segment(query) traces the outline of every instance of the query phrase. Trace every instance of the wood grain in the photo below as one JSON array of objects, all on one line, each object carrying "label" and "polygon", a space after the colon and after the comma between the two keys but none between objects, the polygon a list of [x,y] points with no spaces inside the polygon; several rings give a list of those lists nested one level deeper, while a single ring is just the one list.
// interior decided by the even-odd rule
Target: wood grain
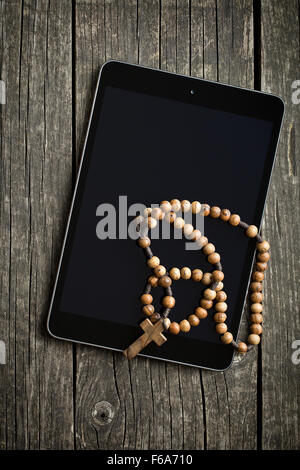
[{"label": "wood grain", "polygon": [[300,105],[292,103],[293,83],[300,78],[299,59],[299,3],[295,1],[285,2],[281,0],[275,4],[268,0],[262,3],[261,16],[262,31],[261,53],[262,90],[276,93],[284,98],[286,106],[286,113],[265,214],[264,231],[267,239],[271,240],[272,256],[266,283],[266,291],[264,333],[262,345],[262,447],[266,449],[299,449],[300,441],[299,397],[300,393],[300,365],[293,364],[291,358],[293,352],[292,341],[300,339],[299,290],[300,267],[299,262],[300,240],[299,195]]},{"label": "wood grain", "polygon": [[[203,2],[193,1],[191,13],[191,75],[240,86],[253,87],[254,81],[253,20],[252,2],[248,1],[232,3],[228,1],[216,2],[208,0]],[[205,443],[207,449],[256,449],[256,441],[257,425],[256,421],[257,357],[255,350],[243,358],[237,356],[231,368],[223,373],[216,373],[208,371],[200,371],[204,398],[204,413],[206,425]],[[247,322],[243,320],[240,330],[240,337],[245,337],[247,329]]]},{"label": "wood grain", "polygon": [[5,339],[7,350],[7,365],[0,365],[0,449],[73,448],[73,402],[72,347],[68,344],[50,339],[46,332],[46,317],[49,306],[49,298],[57,265],[71,189],[72,158],[71,45],[71,10],[69,2],[63,1],[45,2],[0,1],[1,55],[1,77],[6,83],[6,104],[1,107],[1,223],[0,227],[1,249],[1,300],[0,323],[1,339]]},{"label": "wood grain", "polygon": [[[119,354],[77,345],[76,396],[75,415],[76,447],[82,449],[92,449],[135,448],[136,440],[136,427],[135,408],[131,382],[131,372],[126,359]],[[99,2],[81,1],[76,3],[75,9],[76,47],[76,94],[75,98],[76,114],[76,152],[78,160],[80,154],[97,77],[101,66],[105,61],[113,58],[138,63],[137,1],[133,1],[123,2],[113,0]]]},{"label": "wood grain", "polygon": [[[300,105],[292,104],[292,82],[299,79],[299,1],[290,0],[288,9],[285,1],[219,0],[63,0],[31,2],[27,0],[0,0],[0,78],[6,82],[7,97],[5,105],[0,105],[0,221],[1,279],[0,340],[6,344],[7,364],[0,364],[0,449],[153,449],[299,449],[299,367],[291,362],[292,342],[300,338],[299,293],[299,158]],[[286,101],[286,116],[266,209],[263,229],[272,246],[271,266],[266,278],[264,335],[260,354],[255,349],[245,358],[236,359],[231,369],[221,374],[140,357],[130,362],[119,353],[61,342],[47,336],[45,323],[69,206],[71,192],[81,153],[99,68],[107,59],[117,59],[241,86],[256,87],[282,95]],[[242,336],[246,330],[245,320],[240,331]]]}]

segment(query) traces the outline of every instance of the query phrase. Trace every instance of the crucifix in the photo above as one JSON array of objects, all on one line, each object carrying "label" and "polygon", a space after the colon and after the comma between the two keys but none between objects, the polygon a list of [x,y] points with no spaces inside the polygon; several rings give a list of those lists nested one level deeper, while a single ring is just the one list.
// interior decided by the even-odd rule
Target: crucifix
[{"label": "crucifix", "polygon": [[147,318],[140,325],[144,332],[140,337],[125,350],[124,349],[123,354],[129,359],[133,359],[143,349],[151,342],[154,341],[157,345],[161,346],[167,339],[162,333],[164,330],[163,319],[159,320],[158,322],[154,324]]}]

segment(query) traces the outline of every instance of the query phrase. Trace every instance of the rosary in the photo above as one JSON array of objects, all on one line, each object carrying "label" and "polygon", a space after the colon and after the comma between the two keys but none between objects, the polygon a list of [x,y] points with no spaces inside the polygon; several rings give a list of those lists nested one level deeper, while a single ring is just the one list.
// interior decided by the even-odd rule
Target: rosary
[{"label": "rosary", "polygon": [[[262,289],[262,283],[270,256],[269,250],[271,245],[258,234],[258,228],[254,225],[249,225],[242,221],[238,214],[233,214],[228,210],[195,201],[191,203],[185,200],[174,199],[170,201],[162,201],[159,207],[146,209],[144,216],[138,216],[136,222],[139,232],[138,245],[145,250],[148,266],[153,270],[153,274],[148,278],[144,293],[140,297],[143,313],[148,317],[140,325],[144,333],[122,353],[129,359],[132,359],[153,340],[159,347],[168,340],[163,333],[167,332],[171,334],[188,333],[192,327],[198,326],[200,322],[208,316],[208,310],[214,307],[215,311],[213,318],[216,324],[215,329],[221,340],[225,345],[231,345],[239,354],[244,354],[254,346],[259,344],[262,331],[262,302],[263,298]],[[256,262],[249,288],[251,295],[250,333],[246,342],[235,342],[226,324],[227,295],[223,288],[224,275],[220,255],[216,251],[215,246],[191,224],[185,222],[183,218],[176,215],[180,211],[184,213],[191,211],[195,214],[200,214],[227,222],[232,226],[241,228],[249,238],[256,239]],[[203,273],[201,269],[180,268],[172,267],[169,271],[160,263],[160,259],[152,253],[150,237],[146,236],[148,229],[155,228],[159,220],[164,220],[183,232],[184,236],[198,245],[213,268],[212,272]],[[175,305],[175,299],[172,293],[171,284],[180,279],[191,279],[207,286],[200,301],[200,305],[195,308],[194,314],[190,314],[187,319],[183,319],[179,323],[170,321],[169,316],[172,309]],[[158,286],[162,287],[166,293],[162,300],[163,310],[161,314],[155,312],[151,290]]]}]

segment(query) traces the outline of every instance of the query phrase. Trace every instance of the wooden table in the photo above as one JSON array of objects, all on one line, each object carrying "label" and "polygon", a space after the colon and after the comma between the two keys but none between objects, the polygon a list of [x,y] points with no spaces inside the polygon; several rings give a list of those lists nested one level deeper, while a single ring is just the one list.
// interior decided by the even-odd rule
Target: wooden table
[{"label": "wooden table", "polygon": [[[6,344],[6,364],[0,364],[0,449],[297,449],[300,442],[299,418],[300,366],[292,362],[292,343],[300,338],[299,301],[299,255],[300,239],[299,194],[300,105],[292,103],[293,81],[300,80],[299,53],[299,5],[297,0],[264,0],[260,2],[248,0],[85,0],[72,1],[64,0],[0,0],[0,78],[6,83],[6,104],[0,105],[1,121],[1,211],[0,236],[1,255],[0,340]],[[121,354],[54,340],[46,334],[45,323],[74,182],[99,68],[104,61],[113,58],[171,71],[277,93],[286,100],[286,115],[265,214],[263,232],[272,245],[272,262],[266,281],[264,337],[261,347],[242,359],[237,359],[231,369],[224,373],[217,373],[141,358],[128,362]]]}]

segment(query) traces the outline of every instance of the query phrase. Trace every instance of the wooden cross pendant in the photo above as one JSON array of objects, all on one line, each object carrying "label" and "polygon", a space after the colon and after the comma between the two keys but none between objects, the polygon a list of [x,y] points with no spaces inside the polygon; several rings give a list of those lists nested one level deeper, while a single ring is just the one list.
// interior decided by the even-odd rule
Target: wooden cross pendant
[{"label": "wooden cross pendant", "polygon": [[140,325],[144,332],[140,337],[125,350],[124,349],[123,354],[129,359],[133,359],[143,349],[151,342],[154,341],[157,345],[161,346],[168,339],[161,333],[164,331],[163,320],[159,320],[158,322],[154,324],[147,318]]}]

